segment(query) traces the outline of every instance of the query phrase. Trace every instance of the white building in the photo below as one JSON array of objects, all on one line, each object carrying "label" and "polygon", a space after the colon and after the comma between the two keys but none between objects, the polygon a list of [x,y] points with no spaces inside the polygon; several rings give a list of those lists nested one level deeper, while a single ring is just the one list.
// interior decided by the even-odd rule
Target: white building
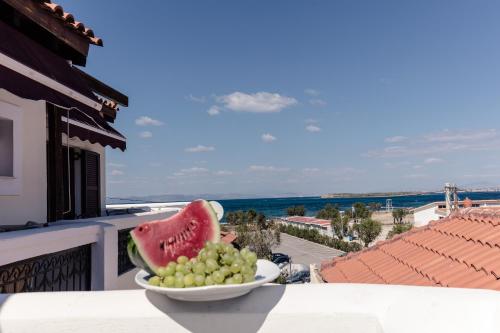
[{"label": "white building", "polygon": [[278,219],[278,222],[285,225],[290,225],[301,228],[305,228],[318,230],[320,234],[326,235],[332,237],[333,237],[333,233],[330,220],[323,219],[319,219],[314,217],[298,216],[290,216],[288,217],[283,217]]}]

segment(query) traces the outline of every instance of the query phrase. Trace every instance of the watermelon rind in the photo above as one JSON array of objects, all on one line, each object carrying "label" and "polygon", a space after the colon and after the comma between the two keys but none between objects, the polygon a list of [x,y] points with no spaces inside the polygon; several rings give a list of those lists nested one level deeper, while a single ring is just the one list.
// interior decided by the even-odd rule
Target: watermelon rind
[{"label": "watermelon rind", "polygon": [[129,257],[132,264],[139,268],[146,270],[149,274],[154,274],[154,271],[149,267],[140,254],[134,241],[132,237],[129,234],[129,240],[127,246],[127,252]]}]

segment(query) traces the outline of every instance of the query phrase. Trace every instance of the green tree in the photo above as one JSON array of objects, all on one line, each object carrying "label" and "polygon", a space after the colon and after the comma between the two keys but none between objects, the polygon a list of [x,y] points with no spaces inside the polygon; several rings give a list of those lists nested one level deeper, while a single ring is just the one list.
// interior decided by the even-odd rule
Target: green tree
[{"label": "green tree", "polygon": [[286,211],[288,216],[304,216],[306,212],[305,206],[303,205],[295,205],[297,206],[292,206],[288,207]]},{"label": "green tree", "polygon": [[395,223],[403,223],[403,219],[407,214],[408,216],[408,210],[400,208],[393,210],[392,214],[394,222]]},{"label": "green tree", "polygon": [[346,216],[340,216],[339,214],[339,216],[331,221],[332,230],[333,230],[338,239],[343,239],[343,237],[347,236],[349,232],[349,226],[348,221],[349,223],[349,218]]},{"label": "green tree", "polygon": [[387,239],[391,239],[394,235],[403,233],[412,229],[413,225],[410,223],[404,223],[400,224],[395,224],[391,230],[389,232],[386,238]]},{"label": "green tree", "polygon": [[247,212],[247,219],[249,223],[254,223],[257,216],[257,212],[253,209],[249,209]]},{"label": "green tree", "polygon": [[354,218],[355,222],[359,222],[361,220],[370,218],[372,213],[366,206],[363,202],[357,202],[353,204],[353,208],[351,212],[351,217]]},{"label": "green tree", "polygon": [[241,248],[249,246],[248,247],[257,253],[258,258],[265,258],[270,259],[273,248],[280,244],[279,229],[274,223],[266,224],[265,228],[261,228],[261,223],[258,221],[266,220],[264,214],[259,214],[257,217],[257,223],[251,224],[247,223],[238,225],[236,231],[238,238],[238,243]]},{"label": "green tree", "polygon": [[230,211],[226,213],[226,222],[231,225],[235,225],[236,223],[237,217],[235,213],[236,212]]},{"label": "green tree", "polygon": [[355,229],[357,232],[359,237],[363,242],[366,248],[381,232],[382,228],[381,223],[370,218],[363,218],[360,223],[355,225]]},{"label": "green tree", "polygon": [[316,218],[332,220],[337,218],[340,217],[340,212],[337,206],[330,204],[326,204],[323,209],[322,209],[316,214]]}]

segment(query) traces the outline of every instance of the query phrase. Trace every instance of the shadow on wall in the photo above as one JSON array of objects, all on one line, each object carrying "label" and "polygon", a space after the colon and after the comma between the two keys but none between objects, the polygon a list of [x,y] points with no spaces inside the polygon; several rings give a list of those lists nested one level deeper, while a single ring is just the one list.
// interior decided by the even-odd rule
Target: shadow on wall
[{"label": "shadow on wall", "polygon": [[209,332],[228,333],[253,333],[259,330],[269,313],[281,299],[285,291],[285,285],[278,286],[274,285],[268,287],[264,286],[256,289],[248,294],[234,299],[211,302],[186,302],[174,300],[164,296],[146,290],[146,296],[153,305],[167,316],[189,331],[194,332],[205,333]]}]

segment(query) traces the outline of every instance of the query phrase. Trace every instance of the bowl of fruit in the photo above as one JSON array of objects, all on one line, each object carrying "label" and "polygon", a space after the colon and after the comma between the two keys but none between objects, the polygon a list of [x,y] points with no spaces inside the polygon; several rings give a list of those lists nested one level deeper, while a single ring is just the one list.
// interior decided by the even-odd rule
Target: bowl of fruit
[{"label": "bowl of fruit", "polygon": [[274,281],[280,274],[278,266],[268,260],[258,259],[256,253],[246,248],[239,250],[229,243],[221,242],[219,220],[221,214],[213,208],[217,206],[204,200],[196,200],[188,205],[181,211],[175,215],[165,220],[145,222],[139,225],[130,233],[131,237],[128,246],[128,253],[131,260],[134,264],[142,269],[136,274],[135,281],[138,285],[153,292],[163,294],[174,299],[186,301],[211,301],[227,299],[241,296],[266,283]]}]

